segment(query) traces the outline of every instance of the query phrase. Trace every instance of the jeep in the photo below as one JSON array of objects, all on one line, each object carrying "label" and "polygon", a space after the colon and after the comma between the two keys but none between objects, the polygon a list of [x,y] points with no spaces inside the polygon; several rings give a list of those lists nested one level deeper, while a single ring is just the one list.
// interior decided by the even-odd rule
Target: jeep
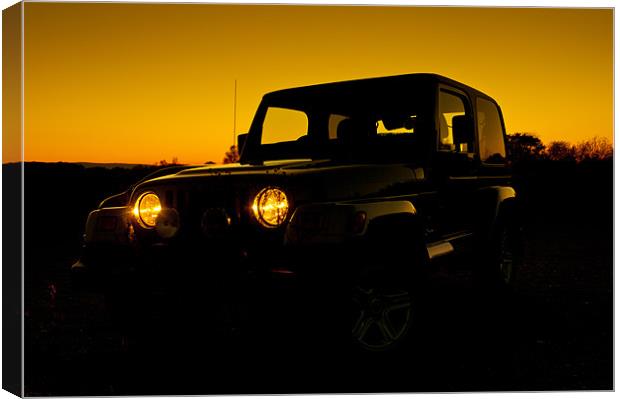
[{"label": "jeep", "polygon": [[236,164],[166,168],[130,187],[126,192],[107,198],[87,217],[82,258],[71,267],[77,282],[101,288],[107,293],[153,291],[165,287],[177,292],[192,293],[206,302],[218,301],[235,286],[248,301],[288,285],[296,298],[306,298],[307,307],[322,305],[329,292],[344,302],[327,306],[337,313],[334,320],[344,325],[346,338],[362,351],[383,352],[401,344],[415,327],[416,301],[425,281],[443,258],[469,265],[479,280],[505,286],[513,283],[516,271],[517,233],[516,199],[506,155],[506,134],[500,106],[490,97],[466,85],[436,74],[410,74],[322,84],[276,91],[263,95],[248,133],[237,136],[241,159]]}]

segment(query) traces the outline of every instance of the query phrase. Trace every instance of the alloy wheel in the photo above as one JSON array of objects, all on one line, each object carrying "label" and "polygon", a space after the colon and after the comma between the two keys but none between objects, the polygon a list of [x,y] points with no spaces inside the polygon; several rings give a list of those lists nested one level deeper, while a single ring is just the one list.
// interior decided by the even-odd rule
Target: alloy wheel
[{"label": "alloy wheel", "polygon": [[394,346],[404,339],[408,332],[412,317],[412,303],[409,291],[397,288],[370,288],[358,286],[354,288],[353,301],[352,337],[355,343],[367,350],[374,351],[384,351]]},{"label": "alloy wheel", "polygon": [[514,254],[512,250],[511,245],[509,234],[507,230],[503,230],[500,240],[500,248],[499,265],[501,277],[504,283],[509,284],[512,282],[513,271],[514,263]]}]

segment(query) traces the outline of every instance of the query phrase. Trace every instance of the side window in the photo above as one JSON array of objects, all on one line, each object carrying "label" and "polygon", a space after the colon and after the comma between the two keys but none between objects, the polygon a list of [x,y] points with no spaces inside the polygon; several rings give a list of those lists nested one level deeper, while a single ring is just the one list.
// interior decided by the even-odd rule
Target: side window
[{"label": "side window", "polygon": [[477,102],[477,112],[479,139],[480,159],[486,163],[503,163],[505,158],[505,148],[503,130],[499,113],[497,106],[492,102],[478,97]]},{"label": "side window", "polygon": [[377,121],[377,133],[379,136],[410,135],[414,133],[417,119],[417,115],[410,115],[406,113],[395,113],[397,114],[383,116],[380,120]]},{"label": "side window", "polygon": [[462,152],[472,152],[474,148],[467,148],[468,144],[466,143],[455,143],[453,132],[454,118],[466,115],[465,99],[461,96],[449,91],[441,90],[439,94],[439,120],[440,124],[439,135],[438,150]]},{"label": "side window", "polygon": [[383,137],[402,136],[410,136],[415,133],[415,129],[417,121],[417,114],[410,115],[411,112],[397,112],[381,116],[374,115],[374,117],[361,119],[338,114],[330,114],[328,121],[328,135],[329,139],[335,139],[339,138],[339,129],[345,126],[342,121],[351,121],[353,126],[359,127],[363,125],[367,134],[371,136]]},{"label": "side window", "polygon": [[263,124],[261,144],[271,144],[281,142],[294,141],[308,134],[308,117],[304,112],[296,110],[283,108],[269,107],[267,111]]}]

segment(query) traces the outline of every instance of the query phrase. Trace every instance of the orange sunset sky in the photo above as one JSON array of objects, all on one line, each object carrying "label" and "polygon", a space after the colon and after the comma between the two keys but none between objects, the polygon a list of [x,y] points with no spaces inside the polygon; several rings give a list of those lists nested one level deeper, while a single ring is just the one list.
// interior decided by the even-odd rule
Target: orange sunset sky
[{"label": "orange sunset sky", "polygon": [[220,162],[232,141],[234,79],[238,80],[237,133],[246,132],[263,93],[282,88],[346,79],[420,72],[439,73],[470,85],[494,97],[502,107],[508,132],[532,132],[544,141],[567,140],[574,143],[597,136],[613,139],[613,13],[611,9],[540,9],[308,6],[260,6],[161,4],[87,4],[25,3],[24,90],[25,160],[149,163],[178,156],[179,163]]}]

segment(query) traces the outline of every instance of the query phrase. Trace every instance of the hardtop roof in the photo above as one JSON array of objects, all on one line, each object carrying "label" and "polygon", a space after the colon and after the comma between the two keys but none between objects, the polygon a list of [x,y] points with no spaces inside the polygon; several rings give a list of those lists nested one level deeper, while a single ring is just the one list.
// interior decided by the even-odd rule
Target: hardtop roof
[{"label": "hardtop roof", "polygon": [[455,87],[464,91],[471,95],[475,95],[489,99],[494,102],[493,98],[478,90],[470,86],[441,75],[430,73],[417,73],[413,74],[409,74],[381,77],[376,77],[334,82],[284,89],[271,92],[264,95],[266,100],[300,96],[331,95],[343,93],[376,91],[378,93],[385,93],[393,90],[398,91],[427,87],[441,83]]}]

